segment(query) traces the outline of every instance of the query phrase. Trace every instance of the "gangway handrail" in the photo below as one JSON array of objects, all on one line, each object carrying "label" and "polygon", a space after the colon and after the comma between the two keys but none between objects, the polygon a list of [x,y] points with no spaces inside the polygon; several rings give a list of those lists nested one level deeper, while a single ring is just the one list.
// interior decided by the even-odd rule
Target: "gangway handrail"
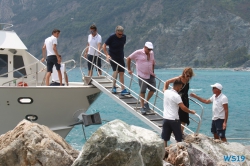
[{"label": "gangway handrail", "polygon": [[[204,111],[204,108],[201,104],[189,97],[188,98],[189,100],[201,107],[201,114],[199,115],[200,117],[200,119],[202,119]],[[199,132],[201,124],[201,121],[199,122],[196,121],[190,117],[189,118],[198,124],[198,126],[196,132],[197,134]],[[163,87],[165,82],[166,81],[164,81],[156,76],[155,77],[159,82],[158,86],[160,86],[160,83],[163,83]],[[135,67],[136,65],[132,60],[131,62]],[[127,57],[123,57],[126,59],[127,59]],[[170,84],[169,86],[172,88],[172,87]],[[156,95],[156,97],[159,97],[160,99],[160,97]],[[184,127],[187,127],[183,125],[181,125]]]},{"label": "gangway handrail", "polygon": [[[95,50],[101,55],[105,57],[104,59],[98,56],[98,58],[100,58],[106,63],[108,63],[109,62],[105,60],[107,56],[95,48],[91,46],[87,46],[82,52],[80,58],[80,70],[82,74],[83,78],[85,76],[84,72],[82,70],[82,58],[83,58],[88,62],[89,62],[97,68],[101,70],[103,71],[101,72],[106,72],[103,70],[83,56],[84,53],[86,49],[90,47]],[[160,90],[155,87],[154,87],[146,82],[135,74],[133,72],[129,77],[125,72],[124,75],[133,79],[133,77],[135,77],[139,79],[156,90],[156,92],[157,92],[163,95],[164,93]],[[198,133],[200,128],[201,120],[201,116],[196,113],[194,114],[199,120],[198,125],[196,131],[196,133]],[[108,59],[117,65],[118,66],[122,68],[126,71],[128,71],[128,70],[113,60],[112,59]],[[163,113],[163,111],[155,106],[155,103],[154,105],[152,104],[148,101],[149,104],[158,110],[162,113]],[[131,91],[131,89],[125,85],[120,83],[120,81],[116,79],[116,81]],[[186,129],[190,131],[191,131],[188,127],[184,126],[182,126]],[[139,96],[140,95],[138,95],[140,99],[143,99],[145,101],[147,101]],[[132,92],[136,94],[138,94],[133,91]],[[161,80],[160,82],[165,82]],[[160,80],[159,78],[156,79]],[[107,73],[106,73],[106,74],[110,75]],[[203,110],[202,113],[203,115]],[[114,79],[113,77],[112,79]],[[196,122],[195,120],[194,122]],[[192,132],[193,134],[193,131]]]},{"label": "gangway handrail", "polygon": [[[41,72],[46,69],[46,66],[44,66],[44,68],[39,71],[38,72],[38,67],[36,67],[36,71],[25,75],[18,78],[15,78],[6,82],[3,83],[2,86],[11,82],[16,81],[20,79],[22,79],[22,82],[24,78],[29,76],[32,75],[36,75]],[[10,71],[0,75],[0,77],[8,74],[13,73],[20,70],[21,69],[23,69],[34,65],[38,66],[36,65],[41,64],[41,61],[39,60],[26,66],[23,66],[14,70]],[[76,61],[73,59],[69,60],[68,60],[64,62],[62,62],[62,64],[66,64],[72,62],[74,63],[73,67],[72,67],[68,70],[66,71],[67,73],[72,70],[76,67]],[[36,81],[36,85],[38,80],[37,75],[36,78],[37,79],[32,79],[28,82]]]}]

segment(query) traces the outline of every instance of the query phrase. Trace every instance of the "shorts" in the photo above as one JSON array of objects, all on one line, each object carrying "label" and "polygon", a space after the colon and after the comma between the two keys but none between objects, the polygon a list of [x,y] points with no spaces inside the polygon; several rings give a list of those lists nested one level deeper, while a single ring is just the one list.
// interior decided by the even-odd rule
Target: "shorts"
[{"label": "shorts", "polygon": [[172,120],[164,119],[163,121],[163,125],[162,132],[161,136],[164,141],[169,141],[171,136],[172,131],[173,132],[175,137],[175,139],[177,142],[181,142],[182,141],[182,137],[181,126],[180,120]]},{"label": "shorts", "polygon": [[58,61],[56,55],[51,55],[46,57],[48,58],[46,59],[47,63],[47,72],[51,72],[52,73],[53,72],[52,69],[54,65],[56,66],[56,70],[60,70],[61,65],[57,63],[59,62]]},{"label": "shorts", "polygon": [[[92,70],[94,66],[93,64],[92,66],[92,63],[96,65],[100,68],[101,68],[101,58],[99,56],[95,56],[88,54],[88,60],[92,62],[93,63],[88,62],[88,70]],[[98,71],[101,71],[101,69],[99,69],[96,67],[96,71],[98,69]]]},{"label": "shorts", "polygon": [[150,86],[139,79],[138,78],[139,85],[141,88],[140,89],[140,93],[146,93],[146,90],[147,88],[151,91],[155,92],[156,90],[153,88],[154,87],[156,87],[156,83],[154,75],[153,77],[151,74],[149,79],[144,79],[142,78],[139,76],[142,80],[143,79],[143,80],[151,85],[154,86],[152,87]]},{"label": "shorts", "polygon": [[212,120],[211,131],[213,134],[217,134],[220,138],[225,138],[225,131],[227,130],[223,130],[223,127],[224,119],[219,119],[215,120]]},{"label": "shorts", "polygon": [[[125,64],[124,59],[114,59],[110,60],[110,62],[111,66],[114,72],[115,71],[117,70],[117,65],[118,67],[118,72],[125,72],[125,69],[124,70],[125,67]],[[124,68],[121,67],[116,64],[117,63],[121,65],[122,67],[123,65]],[[114,60],[116,63],[113,62]]]}]

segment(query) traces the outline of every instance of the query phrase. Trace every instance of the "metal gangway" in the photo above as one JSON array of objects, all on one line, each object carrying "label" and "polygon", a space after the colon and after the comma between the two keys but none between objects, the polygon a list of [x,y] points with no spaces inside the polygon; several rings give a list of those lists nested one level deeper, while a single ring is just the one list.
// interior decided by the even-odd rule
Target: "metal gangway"
[{"label": "metal gangway", "polygon": [[[135,116],[151,127],[155,131],[160,135],[162,131],[163,115],[163,91],[159,88],[164,85],[164,81],[156,77],[156,87],[157,88],[153,87],[156,91],[148,103],[151,109],[150,112],[146,113],[145,115],[141,114],[140,109],[141,108],[140,101],[141,98],[139,94],[140,90],[138,83],[139,79],[145,83],[152,87],[152,86],[137,76],[134,72],[136,66],[134,62],[131,63],[131,68],[133,72],[132,75],[128,74],[128,71],[125,67],[124,78],[124,87],[130,91],[130,95],[123,96],[120,94],[121,90],[121,83],[117,78],[116,81],[117,93],[115,94],[112,93],[111,90],[113,86],[113,78],[112,76],[113,72],[110,66],[109,60],[114,62],[119,66],[124,68],[111,59],[107,60],[105,54],[92,47],[94,49],[99,52],[100,56],[97,57],[101,59],[102,64],[102,68],[100,68],[92,62],[84,57],[85,50],[89,47],[86,47],[82,52],[80,58],[80,69],[82,74],[82,78],[85,84],[91,84],[98,88],[116,102],[118,103]],[[186,134],[199,133],[200,128],[202,120],[203,110],[203,106],[197,102],[189,98],[192,102],[198,105],[201,109],[200,114],[190,114],[190,119],[197,124],[195,132],[188,128],[189,127],[184,126],[184,133]],[[94,68],[102,70],[102,75],[98,76],[91,76],[85,75],[83,70],[84,66],[84,62],[90,62],[92,65],[92,72],[93,74]],[[171,142],[175,142],[174,137],[171,137]],[[136,84],[136,87],[131,85]],[[126,63],[126,56],[125,61]]]}]

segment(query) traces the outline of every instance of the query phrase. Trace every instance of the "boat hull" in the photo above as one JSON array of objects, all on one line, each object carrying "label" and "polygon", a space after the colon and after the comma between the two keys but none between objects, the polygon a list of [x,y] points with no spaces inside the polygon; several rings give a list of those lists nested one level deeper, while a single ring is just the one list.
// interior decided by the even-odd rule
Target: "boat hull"
[{"label": "boat hull", "polygon": [[[78,122],[81,114],[86,112],[89,107],[100,94],[100,90],[95,87],[91,86],[68,86],[70,87],[62,86],[54,87],[46,86],[32,87],[0,87],[0,129],[0,134],[3,134],[12,129],[21,121],[31,115],[37,117],[37,120],[33,122],[35,122],[48,127],[63,137],[65,137],[72,128],[71,124],[72,125]],[[29,99],[30,103],[23,103],[19,101],[22,99]]]}]

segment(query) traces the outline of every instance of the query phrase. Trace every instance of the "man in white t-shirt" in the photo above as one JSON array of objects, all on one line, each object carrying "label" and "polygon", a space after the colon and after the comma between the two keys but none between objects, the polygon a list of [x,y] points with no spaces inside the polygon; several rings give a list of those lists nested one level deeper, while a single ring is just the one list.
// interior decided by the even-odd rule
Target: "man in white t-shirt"
[{"label": "man in white t-shirt", "polygon": [[190,94],[190,96],[195,98],[204,103],[207,104],[213,103],[212,109],[213,113],[211,129],[211,131],[214,135],[214,139],[219,139],[219,137],[222,141],[227,142],[227,140],[225,134],[226,129],[227,125],[228,115],[228,98],[221,92],[223,88],[221,84],[220,83],[216,83],[213,85],[211,85],[213,93],[213,96],[208,99],[204,99],[193,93]]},{"label": "man in white t-shirt", "polygon": [[[49,86],[49,81],[51,74],[52,73],[53,73],[52,69],[55,64],[56,68],[58,74],[60,85],[62,85],[62,76],[60,70],[60,65],[61,61],[59,57],[59,55],[57,49],[57,38],[58,38],[60,34],[60,30],[56,29],[55,28],[52,32],[52,34],[50,37],[46,38],[44,44],[42,48],[42,53],[43,57],[41,60],[43,63],[46,58],[47,64],[47,71],[45,81],[47,86]],[[47,59],[46,56],[46,52],[47,54]]]},{"label": "man in white t-shirt", "polygon": [[[61,64],[60,70],[62,77],[62,85],[63,87],[66,83],[67,87],[69,85],[68,80],[68,76],[67,76],[65,64]],[[55,65],[52,70],[53,70],[52,75],[52,84],[51,82],[50,86],[60,86],[60,84],[57,72]],[[58,56],[61,58],[61,55]]]},{"label": "man in white t-shirt", "polygon": [[[88,42],[87,47],[88,47],[85,52],[84,56],[86,59],[87,57],[90,62],[88,62],[88,76],[92,76],[93,72],[93,64],[97,65],[99,68],[97,68],[96,68],[98,72],[98,75],[101,75],[102,73],[100,69],[98,69],[101,68],[101,63],[100,54],[102,39],[101,34],[100,36],[97,32],[97,27],[95,25],[91,25],[90,28],[90,33],[91,33],[88,37]],[[95,48],[92,48],[93,47]]]},{"label": "man in white t-shirt", "polygon": [[184,105],[180,96],[178,93],[182,88],[183,84],[180,79],[176,79],[173,84],[173,88],[169,90],[165,90],[164,93],[164,101],[163,105],[164,109],[163,116],[164,120],[163,120],[162,139],[164,140],[165,146],[166,148],[167,146],[167,142],[168,140],[169,142],[172,131],[174,133],[175,139],[177,142],[181,142],[182,140],[181,122],[180,122],[178,113],[179,107],[185,112],[195,114],[195,112],[194,110],[190,110]]}]

